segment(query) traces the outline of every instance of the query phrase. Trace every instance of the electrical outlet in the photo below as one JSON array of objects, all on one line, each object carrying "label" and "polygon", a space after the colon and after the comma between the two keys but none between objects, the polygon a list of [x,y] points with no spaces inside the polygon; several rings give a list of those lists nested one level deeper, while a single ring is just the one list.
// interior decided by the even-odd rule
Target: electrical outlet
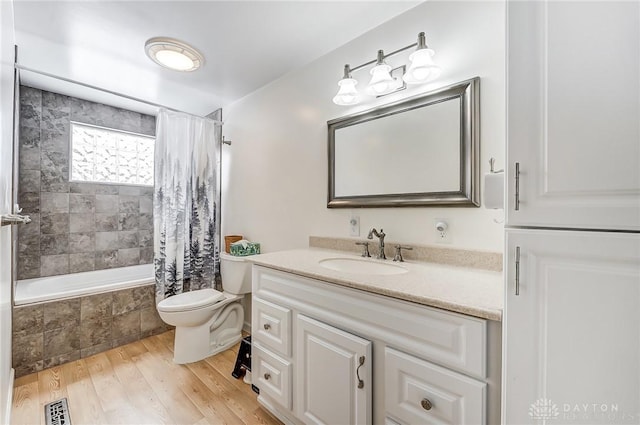
[{"label": "electrical outlet", "polygon": [[360,221],[359,216],[351,216],[349,224],[350,226],[350,236],[360,236]]},{"label": "electrical outlet", "polygon": [[435,242],[441,244],[451,244],[451,232],[450,228],[446,219],[437,218],[434,220]]}]

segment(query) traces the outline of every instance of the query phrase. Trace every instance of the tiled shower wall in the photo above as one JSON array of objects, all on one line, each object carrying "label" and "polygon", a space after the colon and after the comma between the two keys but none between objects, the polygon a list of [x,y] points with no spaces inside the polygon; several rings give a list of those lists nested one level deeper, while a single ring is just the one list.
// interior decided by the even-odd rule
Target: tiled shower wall
[{"label": "tiled shower wall", "polygon": [[153,263],[153,226],[152,209],[153,189],[149,187],[69,182],[70,153],[70,121],[96,125],[148,135],[155,135],[155,117],[24,86],[20,86],[19,170],[18,199],[23,212],[31,217],[32,222],[18,227],[18,279],[55,275],[149,263]]}]

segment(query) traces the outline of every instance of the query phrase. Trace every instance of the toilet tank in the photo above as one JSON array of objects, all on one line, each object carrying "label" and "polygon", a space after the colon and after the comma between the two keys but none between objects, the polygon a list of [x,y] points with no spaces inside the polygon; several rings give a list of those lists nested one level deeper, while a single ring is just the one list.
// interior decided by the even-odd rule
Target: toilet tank
[{"label": "toilet tank", "polygon": [[246,257],[233,256],[227,253],[220,253],[220,260],[221,274],[223,290],[229,293],[238,295],[252,292],[251,291],[251,263],[246,261]]}]

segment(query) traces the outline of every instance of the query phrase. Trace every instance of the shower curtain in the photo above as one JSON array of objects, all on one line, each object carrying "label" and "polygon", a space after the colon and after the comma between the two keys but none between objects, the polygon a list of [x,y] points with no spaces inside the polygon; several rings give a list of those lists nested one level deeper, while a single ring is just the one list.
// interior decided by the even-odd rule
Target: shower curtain
[{"label": "shower curtain", "polygon": [[217,207],[217,170],[219,146],[219,126],[216,121],[161,109],[157,118],[154,182],[154,259],[156,286],[156,303],[167,297],[192,290],[214,287],[219,272]]}]

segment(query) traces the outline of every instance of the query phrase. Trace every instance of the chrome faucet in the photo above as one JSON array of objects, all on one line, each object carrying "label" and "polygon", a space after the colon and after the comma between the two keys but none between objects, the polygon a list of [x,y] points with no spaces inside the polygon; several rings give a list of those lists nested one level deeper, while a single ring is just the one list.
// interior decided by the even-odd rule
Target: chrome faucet
[{"label": "chrome faucet", "polygon": [[379,238],[379,252],[377,256],[378,259],[386,259],[386,256],[384,250],[385,245],[384,243],[384,239],[386,235],[383,231],[382,227],[379,232],[374,228],[372,229],[371,229],[367,237],[369,239],[373,239],[373,235],[374,235]]}]

